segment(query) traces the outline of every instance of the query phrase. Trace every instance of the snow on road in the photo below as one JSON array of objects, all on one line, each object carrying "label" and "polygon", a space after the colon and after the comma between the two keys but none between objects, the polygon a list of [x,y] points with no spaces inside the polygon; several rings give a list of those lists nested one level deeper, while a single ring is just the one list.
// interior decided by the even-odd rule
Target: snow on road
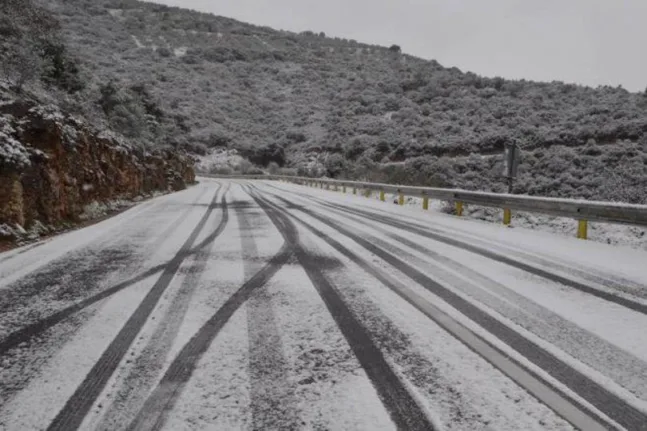
[{"label": "snow on road", "polygon": [[0,430],[129,429],[397,429],[495,430],[597,428],[647,429],[647,337],[642,329],[647,322],[647,252],[581,241],[522,229],[511,229],[329,191],[282,183],[235,181],[202,178],[200,184],[185,191],[153,199],[101,223],[25,248],[0,255]]}]

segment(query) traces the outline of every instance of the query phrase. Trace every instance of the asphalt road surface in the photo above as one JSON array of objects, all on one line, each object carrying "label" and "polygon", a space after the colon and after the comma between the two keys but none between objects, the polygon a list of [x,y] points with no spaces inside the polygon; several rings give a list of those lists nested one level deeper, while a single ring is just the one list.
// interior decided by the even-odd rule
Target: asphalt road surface
[{"label": "asphalt road surface", "polygon": [[308,429],[313,430],[519,430],[614,429],[647,430],[647,253],[450,216],[353,195],[277,182],[201,179],[199,184],[182,192],[155,198],[101,223],[0,255],[0,429],[13,430],[238,430]]}]

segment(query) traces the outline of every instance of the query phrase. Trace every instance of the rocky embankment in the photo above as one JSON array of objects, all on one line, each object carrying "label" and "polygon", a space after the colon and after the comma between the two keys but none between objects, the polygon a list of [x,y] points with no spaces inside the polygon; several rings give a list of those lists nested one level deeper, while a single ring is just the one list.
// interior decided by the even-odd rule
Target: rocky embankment
[{"label": "rocky embankment", "polygon": [[117,200],[131,200],[160,191],[174,191],[183,189],[195,180],[193,162],[189,157],[168,151],[147,152],[133,148],[117,137],[105,132],[98,132],[82,121],[64,113],[54,106],[46,106],[21,101],[0,104],[0,241],[14,241],[25,231],[51,232],[83,220],[87,207]]}]

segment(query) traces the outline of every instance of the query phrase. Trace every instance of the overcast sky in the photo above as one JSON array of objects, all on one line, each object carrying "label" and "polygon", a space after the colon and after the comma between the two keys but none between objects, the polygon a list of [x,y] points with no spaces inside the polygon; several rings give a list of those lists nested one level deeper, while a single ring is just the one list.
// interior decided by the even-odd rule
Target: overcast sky
[{"label": "overcast sky", "polygon": [[292,31],[323,31],[328,35],[355,39],[362,42],[384,45],[399,44],[406,53],[429,59],[435,59],[445,66],[454,66],[483,75],[540,80],[559,80],[595,86],[605,84],[622,86],[632,91],[643,91],[647,86],[647,0],[154,0],[158,2],[205,11],[251,23]]}]

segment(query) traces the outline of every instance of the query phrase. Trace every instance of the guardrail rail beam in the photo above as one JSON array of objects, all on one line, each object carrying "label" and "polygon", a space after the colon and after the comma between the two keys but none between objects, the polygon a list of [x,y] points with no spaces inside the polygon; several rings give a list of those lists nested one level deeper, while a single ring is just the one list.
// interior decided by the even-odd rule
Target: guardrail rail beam
[{"label": "guardrail rail beam", "polygon": [[527,212],[567,218],[578,221],[577,238],[588,239],[588,222],[594,222],[632,225],[647,229],[647,205],[642,205],[608,202],[600,202],[570,199],[552,198],[450,189],[421,187],[352,181],[345,181],[274,175],[217,175],[197,173],[208,177],[253,180],[275,180],[310,186],[316,188],[329,189],[332,184],[337,191],[341,186],[345,193],[346,187],[352,187],[354,195],[361,194],[370,199],[372,191],[379,191],[381,200],[383,195],[395,193],[398,197],[396,202],[403,206],[405,196],[423,197],[422,209],[428,210],[430,199],[454,203],[457,216],[463,216],[465,205],[473,205],[504,210],[503,221],[505,225],[511,225],[513,212]]}]

